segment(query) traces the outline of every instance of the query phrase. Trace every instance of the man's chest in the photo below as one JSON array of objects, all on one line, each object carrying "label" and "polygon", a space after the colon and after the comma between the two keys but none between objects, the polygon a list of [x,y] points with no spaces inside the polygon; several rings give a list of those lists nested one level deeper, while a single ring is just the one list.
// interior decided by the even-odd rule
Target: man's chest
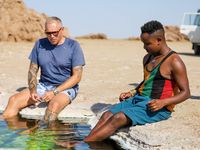
[{"label": "man's chest", "polygon": [[41,49],[38,53],[38,61],[40,66],[53,65],[58,67],[61,66],[61,67],[64,66],[70,66],[72,61],[72,51],[64,49],[59,49],[49,50]]}]

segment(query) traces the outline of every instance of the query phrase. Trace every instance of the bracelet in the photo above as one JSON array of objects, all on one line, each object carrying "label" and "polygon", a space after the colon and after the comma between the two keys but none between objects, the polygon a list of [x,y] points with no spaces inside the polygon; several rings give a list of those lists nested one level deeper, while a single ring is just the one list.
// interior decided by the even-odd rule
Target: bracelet
[{"label": "bracelet", "polygon": [[134,89],[130,90],[130,92],[132,97],[135,96],[135,95],[137,91]]}]

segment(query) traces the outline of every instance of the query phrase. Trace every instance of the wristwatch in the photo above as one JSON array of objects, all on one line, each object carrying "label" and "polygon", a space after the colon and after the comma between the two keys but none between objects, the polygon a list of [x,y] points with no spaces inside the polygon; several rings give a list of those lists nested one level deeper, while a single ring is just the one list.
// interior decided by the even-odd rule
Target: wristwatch
[{"label": "wristwatch", "polygon": [[58,95],[60,91],[56,89],[54,90],[53,91],[53,92],[56,97],[57,93]]}]

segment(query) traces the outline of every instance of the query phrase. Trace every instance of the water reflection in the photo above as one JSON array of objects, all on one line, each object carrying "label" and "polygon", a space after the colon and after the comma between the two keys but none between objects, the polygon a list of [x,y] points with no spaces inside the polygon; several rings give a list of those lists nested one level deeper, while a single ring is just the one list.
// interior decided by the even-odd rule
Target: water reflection
[{"label": "water reflection", "polygon": [[17,116],[12,118],[6,119],[4,120],[7,125],[8,128],[14,131],[17,130],[19,131],[18,134],[29,134],[34,131],[34,130],[38,128],[38,124],[37,122],[39,121],[35,120],[28,120]]},{"label": "water reflection", "polygon": [[82,149],[95,150],[112,150],[119,149],[112,141],[108,140],[109,141],[99,142],[87,143],[83,142],[84,137],[88,135],[90,131],[90,126],[85,123],[71,124],[73,123],[64,123],[60,121],[53,122],[47,125],[45,122],[38,120],[25,119],[20,117],[15,117],[13,118],[4,120],[0,118],[0,148],[11,148],[28,149],[32,150],[33,149],[73,149],[78,150]]}]

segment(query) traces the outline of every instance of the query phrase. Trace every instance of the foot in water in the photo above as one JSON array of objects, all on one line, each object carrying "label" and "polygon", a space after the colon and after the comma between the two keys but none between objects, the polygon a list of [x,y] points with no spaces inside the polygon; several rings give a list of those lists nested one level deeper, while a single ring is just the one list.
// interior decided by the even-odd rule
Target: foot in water
[{"label": "foot in water", "polygon": [[56,142],[56,146],[57,145],[67,148],[71,148],[75,147],[76,144],[79,144],[83,141],[69,141],[65,142]]}]

